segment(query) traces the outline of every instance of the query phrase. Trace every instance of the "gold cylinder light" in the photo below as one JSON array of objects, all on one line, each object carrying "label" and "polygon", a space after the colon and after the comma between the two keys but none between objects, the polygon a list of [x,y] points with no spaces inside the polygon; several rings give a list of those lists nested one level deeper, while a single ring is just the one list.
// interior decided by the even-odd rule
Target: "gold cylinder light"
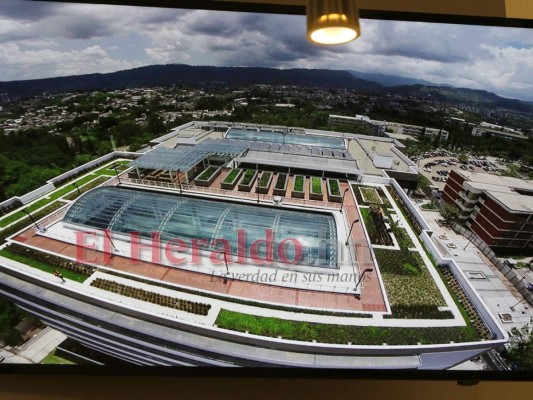
[{"label": "gold cylinder light", "polygon": [[308,0],[307,7],[307,38],[314,43],[329,45],[346,43],[357,38],[360,34],[359,15],[355,0]]}]

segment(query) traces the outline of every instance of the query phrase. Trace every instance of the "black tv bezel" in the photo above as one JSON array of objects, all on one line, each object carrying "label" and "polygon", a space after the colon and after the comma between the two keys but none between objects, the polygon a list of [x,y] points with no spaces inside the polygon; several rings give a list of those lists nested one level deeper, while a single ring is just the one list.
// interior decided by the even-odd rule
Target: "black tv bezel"
[{"label": "black tv bezel", "polygon": [[[75,365],[9,364],[0,365],[0,377],[6,378],[10,375],[51,375],[60,387],[62,376],[164,377],[197,378],[267,378],[282,379],[286,378],[308,380],[317,379],[340,380],[352,379],[363,380],[440,381],[454,381],[463,386],[472,386],[484,381],[499,382],[533,382],[533,371],[426,370],[402,369],[316,369],[294,368],[265,368],[175,367],[141,366],[129,365],[117,366]],[[236,2],[223,0],[95,0],[30,0],[51,2],[100,4],[160,8],[190,9],[294,15],[305,15],[305,7],[292,5]],[[439,14],[416,13],[368,10],[362,9],[359,16],[364,19],[371,19],[418,22],[473,25],[533,29],[533,19],[525,19]],[[25,393],[26,388],[21,388],[21,394]],[[130,392],[134,394],[135,387]]]}]

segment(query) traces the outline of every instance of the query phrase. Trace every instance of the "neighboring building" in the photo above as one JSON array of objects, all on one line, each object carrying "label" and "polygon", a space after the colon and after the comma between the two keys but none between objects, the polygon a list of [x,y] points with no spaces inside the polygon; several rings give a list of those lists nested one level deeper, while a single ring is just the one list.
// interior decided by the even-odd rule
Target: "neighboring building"
[{"label": "neighboring building", "polygon": [[478,137],[479,136],[484,136],[488,134],[492,135],[513,140],[527,140],[528,137],[517,131],[511,131],[503,127],[502,130],[498,129],[489,128],[481,126],[475,126],[472,131],[472,136]]},{"label": "neighboring building", "polygon": [[459,207],[461,213],[459,218],[475,233],[489,245],[495,249],[526,249],[530,251],[533,247],[533,181],[482,173],[468,172],[454,169],[449,175],[442,198],[446,202]]},{"label": "neighboring building", "polygon": [[449,132],[445,130],[441,129],[430,128],[426,127],[424,133],[424,135],[432,136],[432,137],[440,135],[440,139],[443,140],[448,140],[449,134]]},{"label": "neighboring building", "polygon": [[339,127],[348,126],[355,126],[362,124],[373,127],[376,136],[389,136],[389,134],[416,136],[421,136],[425,135],[432,136],[440,135],[440,140],[448,140],[449,132],[445,130],[421,126],[400,123],[387,121],[373,120],[367,116],[359,115],[352,117],[336,115],[329,115],[329,121],[330,125]]},{"label": "neighboring building", "polygon": [[329,115],[329,123],[331,126],[342,127],[356,127],[361,125],[369,127],[373,130],[374,135],[379,136],[383,136],[384,129],[385,125],[382,121],[378,121],[372,120],[367,116],[361,115],[357,115],[353,117],[337,115]]}]

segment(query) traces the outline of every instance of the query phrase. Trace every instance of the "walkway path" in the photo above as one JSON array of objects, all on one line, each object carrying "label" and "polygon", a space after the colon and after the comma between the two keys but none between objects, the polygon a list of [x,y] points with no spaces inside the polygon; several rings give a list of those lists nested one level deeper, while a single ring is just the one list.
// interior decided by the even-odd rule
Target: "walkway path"
[{"label": "walkway path", "polygon": [[61,343],[68,337],[60,332],[49,327],[47,327],[30,340],[18,347],[0,349],[0,355],[5,357],[4,363],[29,364],[38,364]]}]

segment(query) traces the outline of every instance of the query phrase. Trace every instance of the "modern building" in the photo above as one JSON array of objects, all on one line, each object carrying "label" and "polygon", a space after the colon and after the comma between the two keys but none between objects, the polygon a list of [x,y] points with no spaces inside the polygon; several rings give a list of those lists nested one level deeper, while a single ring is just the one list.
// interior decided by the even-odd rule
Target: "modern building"
[{"label": "modern building", "polygon": [[449,204],[457,206],[460,211],[459,219],[489,245],[496,250],[520,249],[528,252],[533,250],[533,181],[484,173],[475,173],[456,169],[451,171],[442,195],[442,199]]},{"label": "modern building", "polygon": [[480,125],[472,129],[472,136],[478,137],[481,136],[486,136],[488,135],[500,137],[507,139],[514,140],[527,140],[528,136],[525,135],[520,132],[512,130],[506,128],[496,129],[489,127]]},{"label": "modern building", "polygon": [[445,130],[401,123],[388,121],[372,120],[368,116],[358,115],[354,117],[335,115],[329,115],[329,122],[331,126],[340,127],[353,127],[361,124],[372,127],[376,136],[388,136],[388,134],[415,136],[439,136],[441,140],[448,140],[449,132]]},{"label": "modern building", "polygon": [[[67,198],[57,200],[57,208],[32,225],[22,217],[4,228],[14,231],[0,247],[0,294],[82,344],[138,365],[280,366],[381,369],[444,369],[503,345],[508,337],[454,261],[443,257],[434,246],[428,247],[436,263],[425,252],[423,243],[430,243],[431,231],[392,173],[413,174],[409,160],[396,153],[394,141],[386,138],[346,137],[339,132],[305,131],[288,127],[230,126],[222,133],[222,123],[189,123],[154,141],[154,148],[142,154],[130,154],[134,162],[121,161],[125,170],[94,187],[71,192]],[[390,219],[376,238],[375,220],[369,219],[369,204],[378,204]],[[65,283],[47,271],[32,267],[34,259],[65,272]],[[402,257],[408,257],[410,272],[393,277]],[[31,201],[42,201],[51,192],[49,187]],[[111,166],[99,164],[104,173]],[[418,272],[410,282],[413,267]],[[90,170],[83,180],[92,179]]]},{"label": "modern building", "polygon": [[361,115],[357,115],[354,117],[338,115],[329,115],[329,122],[330,126],[335,127],[356,127],[360,125],[370,127],[373,131],[375,136],[383,136],[384,128],[384,124],[379,121],[372,120],[367,116]]}]

